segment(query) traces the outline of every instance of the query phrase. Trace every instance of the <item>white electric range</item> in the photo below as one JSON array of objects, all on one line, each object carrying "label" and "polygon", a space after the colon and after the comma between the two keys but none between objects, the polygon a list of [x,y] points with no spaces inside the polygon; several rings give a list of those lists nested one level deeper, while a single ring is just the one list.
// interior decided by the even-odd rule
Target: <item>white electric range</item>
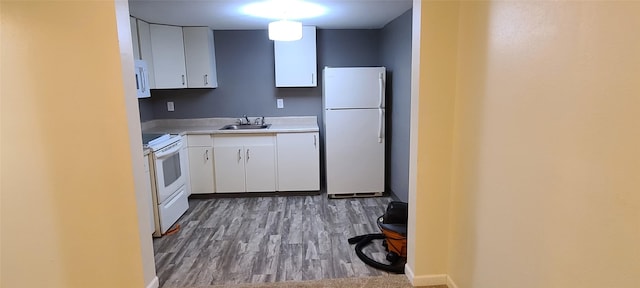
[{"label": "white electric range", "polygon": [[150,171],[151,177],[153,206],[155,229],[153,236],[159,237],[166,233],[187,210],[189,206],[188,201],[189,191],[187,191],[186,166],[186,154],[183,148],[184,142],[180,135],[164,134],[143,134],[143,144],[147,147],[151,149]]}]

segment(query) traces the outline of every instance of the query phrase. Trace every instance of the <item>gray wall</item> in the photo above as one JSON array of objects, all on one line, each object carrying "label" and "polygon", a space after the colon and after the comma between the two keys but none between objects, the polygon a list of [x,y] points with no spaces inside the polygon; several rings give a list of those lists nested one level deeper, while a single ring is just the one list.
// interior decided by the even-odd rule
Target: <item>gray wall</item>
[{"label": "gray wall", "polygon": [[408,201],[409,165],[410,109],[411,77],[411,44],[412,12],[409,10],[384,27],[381,34],[381,53],[382,63],[387,69],[387,95],[392,96],[387,98],[386,108],[387,118],[387,135],[389,135],[386,147],[387,151],[387,181],[388,189],[401,201]]},{"label": "gray wall", "polygon": [[151,98],[142,98],[138,100],[139,105],[140,121],[143,122],[155,119],[153,111],[153,99]]},{"label": "gray wall", "polygon": [[[185,89],[151,90],[152,98],[140,100],[141,120],[222,117],[239,117],[245,114],[252,116],[300,116],[317,115],[321,122],[322,110],[322,93],[321,86],[310,88],[275,88],[274,83],[274,62],[273,41],[269,40],[266,30],[221,30],[214,32],[219,87],[214,89]],[[325,66],[381,66],[379,52],[380,30],[319,30],[317,31],[318,83],[322,83],[321,69]],[[284,109],[276,109],[276,98],[284,98]],[[174,101],[175,111],[169,112],[166,107],[168,101]]]}]

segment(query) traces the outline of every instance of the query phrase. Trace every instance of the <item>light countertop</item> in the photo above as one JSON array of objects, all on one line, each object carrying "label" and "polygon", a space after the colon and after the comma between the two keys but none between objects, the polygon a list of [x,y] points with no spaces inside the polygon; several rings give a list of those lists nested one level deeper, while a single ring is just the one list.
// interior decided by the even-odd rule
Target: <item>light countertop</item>
[{"label": "light countertop", "polygon": [[[271,124],[270,128],[262,129],[222,130],[220,130],[223,126],[236,123],[237,118],[207,118],[185,119],[161,119],[144,122],[141,124],[143,133],[163,133],[187,135],[190,134],[254,134],[285,133],[308,132],[318,132],[319,130],[316,116],[295,116],[291,117],[265,117],[265,124]],[[258,117],[248,117],[253,122]]]}]

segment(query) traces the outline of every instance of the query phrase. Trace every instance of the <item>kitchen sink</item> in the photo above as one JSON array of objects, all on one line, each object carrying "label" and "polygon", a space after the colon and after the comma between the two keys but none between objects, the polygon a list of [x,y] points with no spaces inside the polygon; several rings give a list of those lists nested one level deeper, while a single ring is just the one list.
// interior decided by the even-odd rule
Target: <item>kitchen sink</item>
[{"label": "kitchen sink", "polygon": [[226,125],[223,127],[219,129],[222,130],[238,130],[257,129],[266,129],[270,127],[272,125],[270,124],[257,125],[251,124],[244,124],[240,125],[236,124],[232,124],[230,125]]}]

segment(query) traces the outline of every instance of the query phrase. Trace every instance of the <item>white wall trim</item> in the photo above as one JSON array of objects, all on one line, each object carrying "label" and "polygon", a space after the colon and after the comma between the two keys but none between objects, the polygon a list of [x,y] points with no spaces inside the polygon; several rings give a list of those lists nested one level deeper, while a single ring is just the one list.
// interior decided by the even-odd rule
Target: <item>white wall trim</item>
[{"label": "white wall trim", "polygon": [[159,286],[159,280],[157,276],[155,277],[154,277],[152,281],[145,287],[147,288],[158,288]]},{"label": "white wall trim", "polygon": [[416,286],[414,282],[414,274],[410,267],[408,263],[406,263],[405,266],[405,274],[409,280],[411,282],[412,286]]},{"label": "white wall trim", "polygon": [[447,283],[447,275],[445,274],[435,274],[431,275],[414,276],[414,281],[411,282],[416,286],[425,286],[442,285],[446,285]]},{"label": "white wall trim", "polygon": [[447,280],[446,278],[447,281],[446,286],[447,284],[448,288],[458,288],[458,287],[453,280],[448,274],[447,276]]},{"label": "white wall trim", "polygon": [[[445,285],[449,285],[450,282],[454,285],[452,281],[447,274],[438,274],[428,275],[416,276],[409,265],[405,263],[405,274],[413,286],[422,286]],[[455,286],[449,286],[449,288],[458,288]]]}]

